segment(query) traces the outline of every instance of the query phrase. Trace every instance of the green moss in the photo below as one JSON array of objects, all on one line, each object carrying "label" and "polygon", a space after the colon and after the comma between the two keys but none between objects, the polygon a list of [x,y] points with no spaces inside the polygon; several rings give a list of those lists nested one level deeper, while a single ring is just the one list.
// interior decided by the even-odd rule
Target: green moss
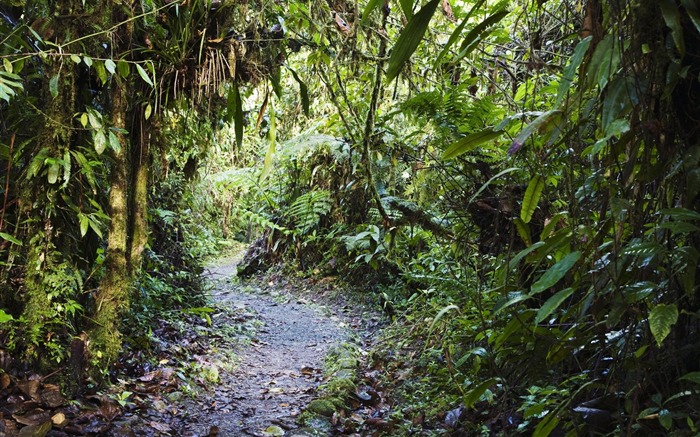
[{"label": "green moss", "polygon": [[307,411],[316,414],[327,417],[332,417],[336,410],[336,407],[333,402],[329,399],[318,399],[309,403],[307,407]]}]

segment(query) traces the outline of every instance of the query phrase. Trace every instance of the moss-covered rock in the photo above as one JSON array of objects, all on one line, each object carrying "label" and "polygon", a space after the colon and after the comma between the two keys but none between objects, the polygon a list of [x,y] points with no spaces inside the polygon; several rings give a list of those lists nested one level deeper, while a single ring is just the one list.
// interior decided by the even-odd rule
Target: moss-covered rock
[{"label": "moss-covered rock", "polygon": [[332,417],[336,410],[336,405],[329,399],[317,399],[310,402],[306,408],[309,412],[323,416],[328,417]]}]

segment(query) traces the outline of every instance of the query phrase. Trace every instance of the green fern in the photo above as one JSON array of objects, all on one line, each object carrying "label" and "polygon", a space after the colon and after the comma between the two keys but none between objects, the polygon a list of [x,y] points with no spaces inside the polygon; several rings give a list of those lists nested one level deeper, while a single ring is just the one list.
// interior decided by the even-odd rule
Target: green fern
[{"label": "green fern", "polygon": [[332,207],[332,203],[329,190],[312,190],[298,197],[289,208],[287,213],[295,227],[297,232],[301,234],[305,234],[319,223],[321,217],[329,213]]}]

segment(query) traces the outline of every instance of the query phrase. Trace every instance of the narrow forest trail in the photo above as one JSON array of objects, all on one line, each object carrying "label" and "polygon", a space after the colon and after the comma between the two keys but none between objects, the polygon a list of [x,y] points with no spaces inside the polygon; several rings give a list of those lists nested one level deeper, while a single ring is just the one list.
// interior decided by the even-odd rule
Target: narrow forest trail
[{"label": "narrow forest trail", "polygon": [[323,361],[330,348],[347,340],[349,335],[348,327],[340,318],[314,307],[304,299],[289,294],[283,289],[276,289],[272,286],[264,291],[259,288],[232,283],[236,268],[235,261],[209,269],[207,276],[215,284],[211,294],[217,305],[239,312],[252,313],[259,326],[250,344],[235,351],[239,363],[232,371],[220,373],[220,379],[213,390],[189,402],[177,434],[184,436],[269,436],[273,435],[302,436],[312,434],[297,429],[296,418],[314,397],[316,389],[323,380]]}]

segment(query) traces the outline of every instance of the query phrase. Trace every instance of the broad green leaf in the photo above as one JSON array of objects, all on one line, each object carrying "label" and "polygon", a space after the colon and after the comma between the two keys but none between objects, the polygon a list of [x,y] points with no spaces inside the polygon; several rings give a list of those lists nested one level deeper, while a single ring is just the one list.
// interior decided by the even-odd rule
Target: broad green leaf
[{"label": "broad green leaf", "polygon": [[666,209],[662,209],[659,213],[663,215],[667,215],[675,220],[685,220],[683,221],[692,220],[700,220],[700,213],[686,208],[670,208]]},{"label": "broad green leaf", "polygon": [[525,224],[530,222],[539,202],[542,193],[545,186],[545,178],[539,175],[532,178],[527,187],[522,203],[520,217]]},{"label": "broad green leaf", "polygon": [[369,0],[362,13],[362,17],[361,22],[362,25],[366,25],[372,12],[375,10],[380,3],[380,0]]},{"label": "broad green leaf", "polygon": [[575,48],[570,60],[564,70],[562,79],[561,80],[557,92],[557,99],[554,106],[557,107],[564,101],[572,83],[575,75],[584,57],[587,52],[593,36],[588,36],[579,42]]},{"label": "broad green leaf", "polygon": [[73,54],[70,57],[72,61],[76,64],[79,64],[82,60],[79,55]]},{"label": "broad green leaf", "polygon": [[87,110],[88,118],[91,128],[96,129],[101,129],[102,127],[102,121],[100,120],[100,116],[96,111],[89,109]]},{"label": "broad green leaf", "polygon": [[413,16],[413,8],[414,0],[399,0],[399,3],[403,12],[406,17],[406,18],[410,20]]},{"label": "broad green leaf", "polygon": [[695,372],[691,372],[684,375],[679,378],[679,380],[682,380],[691,382],[700,385],[700,372],[696,371]]},{"label": "broad green leaf", "polygon": [[663,18],[666,24],[671,30],[672,37],[679,53],[682,58],[685,54],[685,44],[680,12],[677,4],[675,0],[658,0]]},{"label": "broad green leaf", "polygon": [[499,379],[495,378],[491,378],[482,382],[474,388],[470,390],[465,396],[464,401],[464,406],[467,408],[471,408],[483,395],[488,389],[499,382]]},{"label": "broad green leaf", "polygon": [[479,42],[489,33],[486,29],[497,23],[507,15],[510,12],[506,10],[502,10],[488,17],[476,26],[468,33],[460,46],[460,50],[458,55],[454,61],[458,61],[470,54],[476,47]]},{"label": "broad green leaf", "polygon": [[697,31],[700,32],[700,8],[699,8],[696,0],[680,0],[686,12],[693,23]]},{"label": "broad green leaf", "polygon": [[98,155],[103,153],[106,147],[107,143],[107,141],[104,133],[102,130],[98,130],[95,134],[94,139],[94,147]]},{"label": "broad green leaf", "polygon": [[98,223],[95,220],[89,219],[89,225],[92,230],[97,234],[99,238],[103,238],[103,235]]},{"label": "broad green leaf", "polygon": [[494,307],[494,313],[497,313],[511,306],[524,301],[528,300],[532,297],[525,293],[518,291],[514,292],[510,292],[505,298],[498,302]]},{"label": "broad green leaf", "polygon": [[60,168],[59,163],[54,161],[49,165],[48,172],[48,180],[49,184],[53,184],[57,182]]},{"label": "broad green leaf", "polygon": [[102,84],[103,85],[107,84],[106,83],[108,78],[106,69],[105,68],[104,63],[100,61],[98,61],[98,62],[94,64],[96,73]]},{"label": "broad green leaf", "polygon": [[438,5],[441,0],[432,0],[420,9],[420,11],[410,18],[406,26],[400,34],[394,46],[388,63],[387,76],[387,80],[390,81],[397,77],[404,65],[414,52],[420,43],[428,27],[430,21]]},{"label": "broad green leaf", "polygon": [[49,84],[49,90],[52,97],[55,98],[58,96],[59,92],[59,75],[57,74],[50,79]]},{"label": "broad green leaf", "polygon": [[559,423],[559,419],[557,416],[557,411],[555,410],[546,415],[539,423],[533,432],[532,437],[548,437]]},{"label": "broad green leaf", "polygon": [[80,122],[81,124],[84,128],[87,127],[89,121],[87,113],[82,113],[80,117]]},{"label": "broad green leaf", "polygon": [[523,242],[529,247],[532,243],[531,233],[529,225],[520,218],[516,216],[513,220],[516,227],[516,229]]},{"label": "broad green leaf", "polygon": [[558,262],[551,267],[532,285],[530,295],[535,295],[553,286],[561,280],[571,269],[581,257],[581,251],[575,251],[568,254]]},{"label": "broad green leaf", "polygon": [[486,142],[499,137],[503,134],[503,131],[495,131],[490,128],[479,132],[473,133],[464,137],[448,146],[442,155],[442,159],[447,160],[452,159],[458,156],[474,149],[478,146]]},{"label": "broad green leaf", "polygon": [[127,78],[129,76],[130,72],[130,67],[128,62],[122,59],[120,59],[117,63],[117,69],[119,73],[123,78]]},{"label": "broad green leaf", "polygon": [[597,44],[589,62],[586,71],[589,87],[597,83],[598,87],[602,90],[607,84],[611,76],[611,72],[615,72],[619,67],[621,60],[621,43],[613,34],[608,34]]},{"label": "broad green leaf", "polygon": [[268,136],[269,134],[269,145],[264,161],[263,169],[259,178],[259,183],[265,180],[271,171],[272,169],[276,148],[276,126],[275,113],[272,101],[270,101],[268,111],[270,126]]},{"label": "broad green leaf", "polygon": [[663,409],[659,411],[658,416],[659,423],[668,431],[670,430],[673,425],[673,420],[671,412],[667,409]]},{"label": "broad green leaf", "polygon": [[88,57],[89,56],[84,56],[83,58],[83,62],[89,67],[91,67],[93,65],[93,61],[92,58]]},{"label": "broad green leaf", "polygon": [[1,238],[12,243],[16,245],[21,246],[23,245],[21,241],[17,239],[13,236],[9,234],[2,232],[0,232],[0,238]]},{"label": "broad green leaf", "polygon": [[109,144],[111,149],[116,153],[120,153],[121,149],[121,144],[119,139],[114,132],[110,130],[108,134]]},{"label": "broad green leaf", "polygon": [[151,79],[148,75],[148,74],[140,64],[135,64],[136,66],[137,71],[139,75],[146,83],[152,87],[154,86],[154,85]]},{"label": "broad green leaf", "polygon": [[509,149],[507,154],[511,155],[518,152],[529,138],[536,130],[541,131],[553,126],[557,120],[560,120],[563,113],[559,110],[549,110],[541,114],[521,131],[515,139]]},{"label": "broad green leaf", "polygon": [[457,28],[453,32],[447,42],[438,56],[433,66],[437,67],[440,63],[443,57],[448,53],[450,49],[461,35],[464,28],[468,22],[474,12],[482,5],[485,0],[480,0],[475,3]]},{"label": "broad green leaf", "polygon": [[535,320],[535,324],[539,324],[548,317],[555,311],[559,308],[559,307],[566,299],[570,297],[574,290],[573,288],[567,288],[558,292],[549,298],[538,311]]},{"label": "broad green leaf", "polygon": [[3,58],[3,65],[6,72],[12,74],[13,72],[13,66],[11,61],[7,58]]},{"label": "broad green leaf", "polygon": [[544,241],[539,241],[529,246],[522,250],[511,259],[509,263],[509,268],[512,269],[516,267],[524,257],[525,257],[535,250],[538,249],[546,244]]},{"label": "broad green leaf", "polygon": [[662,342],[671,333],[671,327],[678,321],[678,310],[675,304],[657,304],[652,310],[648,319],[651,332],[658,346],[661,346]]},{"label": "broad green leaf", "polygon": [[148,120],[150,117],[152,113],[152,106],[149,102],[149,104],[147,104],[144,110],[144,116],[145,120]]},{"label": "broad green leaf", "polygon": [[116,70],[116,66],[115,62],[111,59],[107,59],[104,63],[104,65],[106,69],[109,73],[113,75],[114,74]]},{"label": "broad green leaf", "polygon": [[79,216],[80,228],[81,236],[85,236],[89,228],[89,222],[88,217],[81,213]]},{"label": "broad green leaf", "polygon": [[13,316],[9,314],[7,314],[4,310],[0,309],[0,323],[6,323],[12,320],[13,320]]}]

